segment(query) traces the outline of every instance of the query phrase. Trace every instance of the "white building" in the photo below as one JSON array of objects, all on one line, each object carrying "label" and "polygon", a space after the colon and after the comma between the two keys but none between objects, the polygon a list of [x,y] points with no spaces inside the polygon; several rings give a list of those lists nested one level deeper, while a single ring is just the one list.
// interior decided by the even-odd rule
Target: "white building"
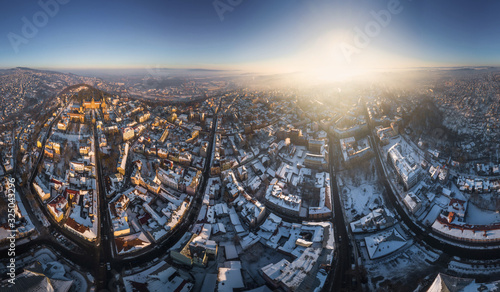
[{"label": "white building", "polygon": [[405,197],[403,201],[406,206],[412,214],[414,214],[421,208],[422,204],[420,198],[415,195],[414,193],[410,192]]},{"label": "white building", "polygon": [[406,189],[409,189],[415,185],[418,181],[420,176],[421,170],[417,163],[412,165],[407,157],[403,157],[401,153],[401,144],[397,143],[391,147],[388,151],[388,160],[391,161],[397,172],[399,177],[402,181]]},{"label": "white building", "polygon": [[269,205],[279,212],[289,215],[294,216],[299,216],[302,203],[302,199],[300,196],[291,194],[285,194],[282,189],[279,185],[270,185],[267,189],[265,196],[265,198]]},{"label": "white building", "polygon": [[179,185],[181,178],[180,174],[177,173],[169,169],[170,170],[165,170],[161,168],[158,168],[156,173],[157,177],[161,182],[162,183],[168,186],[173,189],[177,190],[179,189]]}]

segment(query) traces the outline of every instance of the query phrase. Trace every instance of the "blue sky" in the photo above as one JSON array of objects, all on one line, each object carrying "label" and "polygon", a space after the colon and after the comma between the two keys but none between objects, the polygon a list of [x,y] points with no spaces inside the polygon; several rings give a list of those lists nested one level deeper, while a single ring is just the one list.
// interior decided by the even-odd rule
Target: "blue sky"
[{"label": "blue sky", "polygon": [[[23,16],[32,22],[35,15],[43,10],[36,1],[3,1],[0,13],[0,67],[25,66],[39,68],[140,68],[145,66],[246,69],[254,70],[286,67],[290,72],[323,64],[343,68],[369,65],[373,67],[479,65],[500,65],[500,18],[496,15],[500,9],[500,1],[400,1],[401,13],[391,15],[390,23],[371,38],[369,45],[353,54],[348,60],[338,57],[340,43],[352,45],[355,28],[363,29],[374,18],[370,13],[386,9],[391,0],[368,1],[285,0],[281,1],[243,0],[230,11],[225,12],[222,22],[212,1],[177,0],[161,1],[84,1],[72,0],[65,4],[59,4],[59,11],[29,39],[17,46],[17,52],[8,37],[10,33],[23,38]],[[326,58],[333,58],[328,62],[323,62]],[[229,0],[218,0],[227,4]]]}]

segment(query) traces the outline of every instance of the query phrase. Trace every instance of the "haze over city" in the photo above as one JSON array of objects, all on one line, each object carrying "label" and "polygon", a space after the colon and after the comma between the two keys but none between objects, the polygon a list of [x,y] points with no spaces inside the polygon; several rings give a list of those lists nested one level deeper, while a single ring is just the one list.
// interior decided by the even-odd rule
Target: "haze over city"
[{"label": "haze over city", "polygon": [[229,0],[107,1],[41,0],[37,1],[4,1],[0,15],[0,284],[0,291],[160,291],[206,292],[329,291],[500,291],[500,3],[496,1],[413,1],[409,0],[359,1],[261,1]]}]

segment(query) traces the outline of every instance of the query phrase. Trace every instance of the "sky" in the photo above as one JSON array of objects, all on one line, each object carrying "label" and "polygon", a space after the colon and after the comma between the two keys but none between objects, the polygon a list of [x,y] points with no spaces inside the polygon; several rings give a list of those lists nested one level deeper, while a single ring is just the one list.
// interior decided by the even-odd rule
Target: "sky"
[{"label": "sky", "polygon": [[500,1],[461,1],[355,0],[337,1],[315,0],[236,0],[90,1],[68,0],[12,1],[3,0],[0,16],[0,68],[20,67],[53,69],[90,68],[142,68],[151,67],[225,69],[275,73],[292,72],[311,72],[324,76],[342,73],[346,74],[380,68],[395,68],[441,66],[500,66]]}]

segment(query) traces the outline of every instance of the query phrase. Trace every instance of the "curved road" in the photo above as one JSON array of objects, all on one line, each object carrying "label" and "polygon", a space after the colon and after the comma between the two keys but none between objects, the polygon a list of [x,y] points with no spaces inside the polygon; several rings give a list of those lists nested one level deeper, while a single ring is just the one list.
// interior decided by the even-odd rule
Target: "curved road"
[{"label": "curved road", "polygon": [[[94,142],[96,157],[96,167],[97,191],[99,203],[99,216],[100,220],[99,232],[97,240],[99,244],[96,246],[86,243],[82,245],[82,241],[78,239],[74,240],[85,252],[85,256],[62,247],[52,240],[46,238],[47,234],[39,237],[25,244],[18,246],[17,250],[21,253],[29,252],[33,249],[42,246],[47,246],[51,248],[58,254],[68,259],[78,265],[92,271],[96,279],[97,292],[109,288],[112,273],[106,270],[106,264],[110,263],[112,267],[116,268],[130,264],[138,266],[144,264],[149,263],[154,259],[165,254],[167,250],[180,240],[185,233],[189,230],[191,224],[195,220],[202,201],[202,194],[207,184],[210,172],[210,166],[212,155],[215,134],[217,126],[218,109],[221,107],[222,97],[214,113],[214,122],[210,134],[210,140],[207,159],[203,172],[202,180],[197,191],[186,217],[167,239],[163,241],[146,253],[129,258],[123,259],[112,259],[111,224],[107,210],[107,203],[101,178],[102,172],[100,160],[98,159],[97,130],[94,123]],[[52,224],[49,230],[56,230],[67,237],[74,239],[74,235],[69,233],[63,228],[53,222],[52,218],[40,201],[36,198],[35,202],[39,205],[40,209]],[[28,180],[28,187],[32,194],[36,194],[33,189],[32,184],[36,175],[38,166],[41,162],[43,158],[43,151],[42,151],[32,172]],[[58,119],[62,111],[55,118],[48,127],[48,131],[42,142],[42,150],[44,147],[48,136],[54,124]],[[29,206],[27,199],[19,186],[17,186],[21,193],[21,197],[25,206]]]},{"label": "curved road", "polygon": [[[370,135],[372,145],[375,147],[377,166],[377,170],[380,177],[383,177],[383,184],[388,195],[390,202],[401,218],[416,236],[416,238],[425,242],[430,246],[436,249],[441,250],[452,256],[463,258],[482,260],[500,259],[500,249],[475,249],[457,246],[445,242],[438,239],[432,230],[422,230],[405,211],[397,199],[397,195],[393,191],[383,169],[378,145]],[[466,245],[468,244],[474,246],[487,246],[484,244],[472,244],[464,242],[456,242],[459,244]],[[443,240],[452,241],[448,238],[443,238]]]}]

